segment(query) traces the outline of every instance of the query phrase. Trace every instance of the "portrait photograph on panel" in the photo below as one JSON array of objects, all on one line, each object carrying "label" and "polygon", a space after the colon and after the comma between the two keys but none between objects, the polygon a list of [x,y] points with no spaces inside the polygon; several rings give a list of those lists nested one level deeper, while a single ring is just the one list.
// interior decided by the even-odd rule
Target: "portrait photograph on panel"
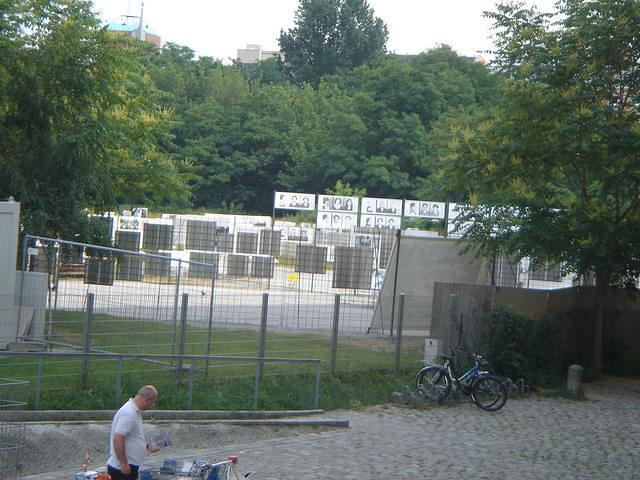
[{"label": "portrait photograph on panel", "polygon": [[341,196],[323,195],[319,195],[319,210],[324,211],[323,210],[344,213],[358,213],[358,198],[356,197]]},{"label": "portrait photograph on panel", "polygon": [[357,218],[355,214],[344,213],[342,217],[342,229],[352,229],[356,224]]},{"label": "portrait photograph on panel", "polygon": [[407,217],[421,218],[444,219],[445,207],[445,202],[436,202],[416,200],[404,200],[404,216]]},{"label": "portrait photograph on panel", "polygon": [[362,212],[367,214],[386,215],[401,215],[402,211],[402,199],[380,198],[363,197],[362,202]]},{"label": "portrait photograph on panel", "polygon": [[331,213],[327,212],[318,212],[316,220],[316,224],[317,228],[331,228]]},{"label": "portrait photograph on panel", "polygon": [[369,214],[375,213],[376,207],[376,200],[378,199],[366,197],[362,199],[362,204],[361,209],[363,213],[371,213]]},{"label": "portrait photograph on panel", "polygon": [[126,216],[120,216],[118,224],[120,230],[142,230],[142,224],[139,217],[130,216],[124,217]]},{"label": "portrait photograph on panel", "polygon": [[315,210],[315,194],[290,192],[275,192],[274,207],[277,209],[302,210]]}]

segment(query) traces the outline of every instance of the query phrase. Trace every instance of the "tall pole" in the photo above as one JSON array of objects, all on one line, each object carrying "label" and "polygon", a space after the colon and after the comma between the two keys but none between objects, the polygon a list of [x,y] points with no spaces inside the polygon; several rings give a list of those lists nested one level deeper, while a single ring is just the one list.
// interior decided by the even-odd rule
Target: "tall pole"
[{"label": "tall pole", "polygon": [[397,240],[396,245],[396,258],[394,274],[394,281],[392,299],[391,317],[390,332],[390,336],[393,336],[394,321],[395,311],[395,305],[397,290],[398,275],[400,256],[401,232],[400,228],[396,232],[396,236]]}]

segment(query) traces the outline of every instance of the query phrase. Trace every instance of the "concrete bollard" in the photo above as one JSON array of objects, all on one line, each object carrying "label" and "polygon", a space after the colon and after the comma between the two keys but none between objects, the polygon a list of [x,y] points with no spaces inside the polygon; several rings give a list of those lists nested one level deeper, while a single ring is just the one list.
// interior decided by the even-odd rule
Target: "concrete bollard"
[{"label": "concrete bollard", "polygon": [[569,396],[576,398],[582,397],[583,393],[582,384],[582,380],[584,371],[583,367],[577,364],[573,364],[568,367],[567,384],[567,392]]}]

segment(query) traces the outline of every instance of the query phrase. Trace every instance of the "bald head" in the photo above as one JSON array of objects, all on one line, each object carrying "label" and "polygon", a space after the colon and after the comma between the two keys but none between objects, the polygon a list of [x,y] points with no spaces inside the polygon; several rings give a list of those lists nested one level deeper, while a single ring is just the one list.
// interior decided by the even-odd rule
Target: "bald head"
[{"label": "bald head", "polygon": [[158,395],[157,389],[152,385],[147,385],[140,388],[134,400],[139,409],[143,410],[147,410],[154,404],[157,399]]}]

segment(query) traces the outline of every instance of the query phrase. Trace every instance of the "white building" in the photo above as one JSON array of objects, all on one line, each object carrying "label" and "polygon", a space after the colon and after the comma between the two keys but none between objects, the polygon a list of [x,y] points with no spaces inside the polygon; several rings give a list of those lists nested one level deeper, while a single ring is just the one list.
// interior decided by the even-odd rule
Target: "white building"
[{"label": "white building", "polygon": [[272,58],[276,58],[281,54],[278,51],[262,50],[261,45],[257,44],[247,44],[246,49],[237,49],[237,59],[239,63],[246,64],[255,64]]}]

